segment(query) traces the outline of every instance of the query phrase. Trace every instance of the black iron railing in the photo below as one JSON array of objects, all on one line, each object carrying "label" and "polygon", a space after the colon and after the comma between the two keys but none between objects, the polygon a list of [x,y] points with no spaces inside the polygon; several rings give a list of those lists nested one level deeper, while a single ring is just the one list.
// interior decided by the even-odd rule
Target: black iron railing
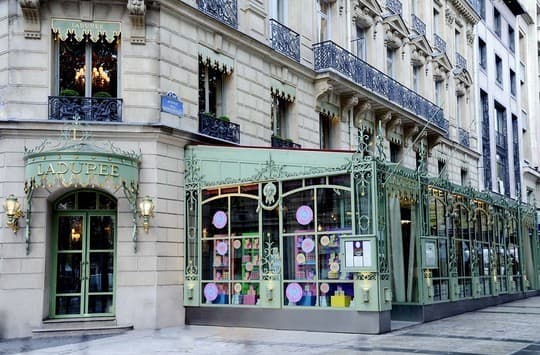
[{"label": "black iron railing", "polygon": [[392,13],[397,15],[402,13],[402,5],[401,1],[397,0],[386,0],[386,8]]},{"label": "black iron railing", "polygon": [[371,92],[372,92],[422,118],[443,130],[447,135],[449,125],[444,116],[443,110],[438,106],[370,65],[343,48],[330,41],[314,44],[314,55],[315,59],[314,68],[316,71],[321,72],[328,70],[334,70]]},{"label": "black iron railing", "polygon": [[217,118],[209,114],[199,113],[199,133],[210,136],[235,143],[240,143],[240,125],[228,121],[223,119]]},{"label": "black iron railing", "polygon": [[445,53],[446,51],[446,43],[439,35],[435,34],[434,35],[434,47],[437,51],[441,53]]},{"label": "black iron railing", "polygon": [[275,148],[293,148],[297,149],[301,148],[301,145],[293,142],[292,140],[288,139],[284,139],[280,137],[275,136],[271,136],[271,146]]},{"label": "black iron railing", "polygon": [[458,128],[459,143],[464,146],[470,148],[470,139],[469,132],[462,128]]},{"label": "black iron railing", "polygon": [[457,52],[456,53],[456,67],[462,69],[466,69],[467,67],[467,61],[462,55]]},{"label": "black iron railing", "polygon": [[120,98],[106,98],[84,97],[58,96],[48,96],[48,120],[73,120],[75,116],[79,116],[79,120],[86,121],[117,122],[122,122],[122,106],[123,100]]},{"label": "black iron railing", "polygon": [[419,35],[425,35],[426,31],[426,25],[420,18],[413,14],[412,15],[412,29]]},{"label": "black iron railing", "polygon": [[198,9],[206,14],[227,25],[236,29],[237,29],[238,25],[238,17],[237,0],[197,0]]},{"label": "black iron railing", "polygon": [[277,51],[299,62],[300,60],[300,38],[299,34],[286,26],[271,18],[270,23],[270,40],[272,48]]}]

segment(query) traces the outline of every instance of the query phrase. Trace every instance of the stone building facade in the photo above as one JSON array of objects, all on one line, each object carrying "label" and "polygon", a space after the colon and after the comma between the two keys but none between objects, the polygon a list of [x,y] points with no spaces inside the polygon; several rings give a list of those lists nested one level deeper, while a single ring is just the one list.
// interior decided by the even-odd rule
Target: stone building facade
[{"label": "stone building facade", "polygon": [[[157,328],[186,323],[186,306],[192,306],[192,322],[196,322],[205,287],[186,256],[192,230],[202,239],[202,218],[186,212],[193,194],[212,187],[211,178],[221,181],[218,195],[240,181],[261,184],[276,178],[281,190],[286,179],[271,174],[260,180],[245,180],[255,170],[274,160],[261,157],[271,155],[306,187],[314,177],[326,179],[325,188],[355,192],[353,185],[331,183],[333,174],[353,174],[352,151],[380,160],[386,174],[400,176],[411,184],[407,193],[395,182],[394,207],[416,210],[420,190],[434,187],[425,181],[413,188],[413,179],[430,176],[447,182],[437,184],[449,194],[481,188],[481,145],[474,116],[478,112],[475,67],[476,26],[481,14],[468,0],[401,2],[397,0],[302,0],[70,1],[8,0],[0,3],[0,194],[5,200],[17,198],[24,216],[4,214],[0,244],[0,338],[20,337],[50,326],[50,320],[61,319],[68,323],[99,316],[114,326]],[[374,276],[371,295],[362,292],[370,306],[362,309],[356,292],[356,309],[371,313],[370,326],[362,329],[362,312],[344,316],[362,332],[387,332],[392,300],[396,301],[396,285],[391,286],[390,276]],[[492,295],[506,292],[511,297],[522,297],[537,286],[537,250],[528,257],[530,285],[525,286],[522,273],[505,279],[506,290],[494,283]],[[433,304],[431,280],[416,263],[409,263],[408,290],[416,297],[401,295],[403,303],[420,299]],[[152,197],[154,214],[147,217],[149,228],[144,228],[139,205],[145,195]],[[200,153],[205,158],[203,175],[198,181],[188,159]],[[466,297],[465,284],[458,285],[457,277],[451,302]],[[352,278],[340,290],[330,281],[328,290],[348,292],[358,286]],[[262,295],[262,283],[247,291],[248,284],[233,292]],[[196,301],[184,278],[199,281]],[[286,283],[275,284],[284,301]],[[358,221],[346,236],[360,234]],[[378,213],[389,208],[385,201],[378,201]],[[382,260],[386,243],[373,257]],[[276,243],[288,238],[277,231]],[[521,206],[505,205],[517,214]],[[501,207],[486,197],[475,197]],[[414,232],[419,239],[427,230]],[[399,281],[405,283],[404,270]]]}]

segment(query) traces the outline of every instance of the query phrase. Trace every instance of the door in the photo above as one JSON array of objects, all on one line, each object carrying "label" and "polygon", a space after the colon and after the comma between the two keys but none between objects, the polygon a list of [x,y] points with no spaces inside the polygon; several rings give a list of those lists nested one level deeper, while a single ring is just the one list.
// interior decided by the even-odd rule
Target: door
[{"label": "door", "polygon": [[51,317],[65,317],[110,316],[114,315],[115,295],[115,267],[116,213],[111,211],[80,211],[55,212],[54,216],[52,297],[51,298]]}]

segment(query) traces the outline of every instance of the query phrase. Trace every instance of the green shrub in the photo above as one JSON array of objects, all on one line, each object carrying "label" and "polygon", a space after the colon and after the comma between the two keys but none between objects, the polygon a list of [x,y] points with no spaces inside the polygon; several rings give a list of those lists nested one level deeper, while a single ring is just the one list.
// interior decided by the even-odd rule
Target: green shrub
[{"label": "green shrub", "polygon": [[100,91],[96,93],[92,96],[94,97],[99,98],[110,98],[113,96],[109,93],[104,91]]},{"label": "green shrub", "polygon": [[78,92],[76,90],[70,89],[64,89],[60,91],[60,96],[68,96],[66,97],[80,96]]},{"label": "green shrub", "polygon": [[230,122],[230,120],[228,116],[224,115],[217,117],[221,120],[228,122]]}]

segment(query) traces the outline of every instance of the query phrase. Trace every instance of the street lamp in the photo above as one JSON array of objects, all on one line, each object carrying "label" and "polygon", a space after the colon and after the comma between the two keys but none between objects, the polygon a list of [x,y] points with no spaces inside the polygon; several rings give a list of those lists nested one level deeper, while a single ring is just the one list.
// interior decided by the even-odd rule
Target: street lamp
[{"label": "street lamp", "polygon": [[24,215],[21,209],[21,206],[17,198],[11,193],[6,199],[3,205],[3,207],[7,217],[6,225],[10,228],[16,233],[19,228],[18,223],[18,219]]}]

